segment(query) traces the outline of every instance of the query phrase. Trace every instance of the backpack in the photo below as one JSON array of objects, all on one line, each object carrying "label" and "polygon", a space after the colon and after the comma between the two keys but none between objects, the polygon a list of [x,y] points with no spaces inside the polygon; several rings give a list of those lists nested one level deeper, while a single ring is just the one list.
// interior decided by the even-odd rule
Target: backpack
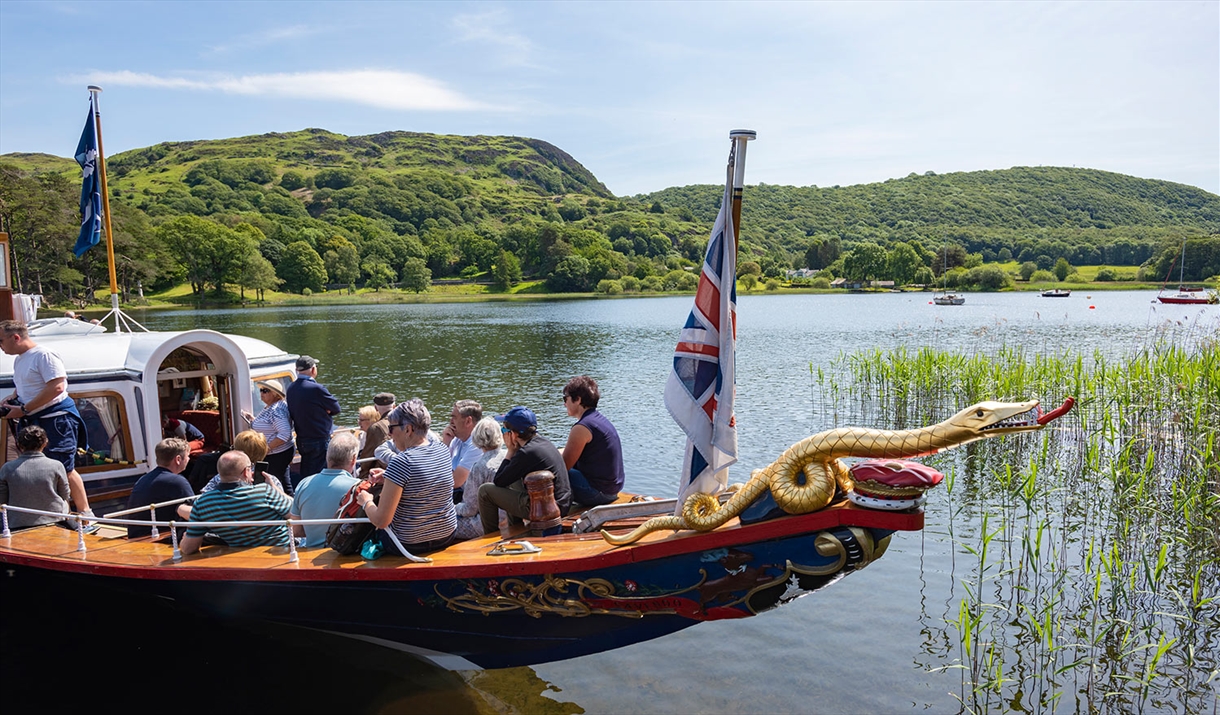
[{"label": "backpack", "polygon": [[[343,523],[330,525],[327,531],[325,545],[343,555],[351,555],[359,553],[362,545],[375,529],[371,523]],[[372,485],[369,480],[362,480],[351,488],[341,501],[334,518],[362,518],[366,516],[356,497],[361,491],[367,491],[374,495],[374,503],[378,503],[383,484]]]}]

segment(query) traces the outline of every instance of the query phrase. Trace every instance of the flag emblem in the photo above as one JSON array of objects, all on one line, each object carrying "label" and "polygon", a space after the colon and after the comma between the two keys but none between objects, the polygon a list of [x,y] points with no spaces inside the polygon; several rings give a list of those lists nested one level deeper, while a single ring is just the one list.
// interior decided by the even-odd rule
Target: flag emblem
[{"label": "flag emblem", "polygon": [[93,103],[91,98],[89,114],[75,153],[75,159],[82,169],[82,187],[80,200],[81,220],[80,232],[73,251],[77,257],[82,256],[86,251],[100,242],[102,231],[102,196],[100,178],[98,169],[99,147]]}]

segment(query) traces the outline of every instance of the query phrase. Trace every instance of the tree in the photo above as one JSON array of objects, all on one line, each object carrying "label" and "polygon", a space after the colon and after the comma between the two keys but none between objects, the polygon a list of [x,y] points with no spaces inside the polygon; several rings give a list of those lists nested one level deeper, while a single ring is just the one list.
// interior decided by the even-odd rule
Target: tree
[{"label": "tree", "polygon": [[859,244],[844,257],[844,266],[845,276],[851,280],[862,281],[879,278],[886,271],[887,255],[885,249],[875,243],[865,242]]},{"label": "tree", "polygon": [[250,256],[257,251],[255,242],[250,233],[236,231],[197,216],[187,215],[170,220],[156,230],[157,238],[186,270],[186,274],[195,296],[201,296],[209,283],[219,295],[225,282],[236,283]]},{"label": "tree", "polygon": [[492,269],[492,273],[497,287],[502,290],[506,290],[520,282],[522,276],[520,263],[515,255],[509,251],[501,250],[499,255]]},{"label": "tree", "polygon": [[740,281],[746,292],[751,291],[757,284],[759,279],[757,275],[752,273],[748,273],[741,276]]},{"label": "tree", "polygon": [[359,256],[356,247],[347,239],[337,236],[330,244],[330,249],[325,252],[324,263],[330,280],[337,283],[348,285],[355,283],[360,274]]},{"label": "tree", "polygon": [[306,241],[297,241],[290,244],[285,248],[284,255],[277,269],[278,276],[283,279],[285,288],[291,292],[301,293],[307,288],[315,292],[323,289],[328,279],[326,268],[323,260],[314,249]]},{"label": "tree", "polygon": [[362,270],[367,277],[365,286],[374,289],[375,292],[379,292],[380,288],[386,287],[392,283],[396,277],[393,270],[387,263],[376,259],[372,259],[363,263]]},{"label": "tree", "polygon": [[280,186],[286,190],[291,191],[302,188],[306,185],[303,177],[300,173],[293,171],[287,171],[280,177]]},{"label": "tree", "polygon": [[754,275],[756,278],[762,274],[762,268],[759,262],[753,261],[743,261],[737,265],[737,277],[740,278],[746,275]]},{"label": "tree", "polygon": [[238,281],[242,289],[242,297],[244,301],[244,289],[249,288],[256,292],[256,300],[263,301],[265,297],[265,290],[275,290],[283,281],[276,276],[275,269],[271,262],[255,251],[247,260]]},{"label": "tree", "polygon": [[1053,272],[1061,283],[1071,272],[1071,267],[1068,261],[1064,258],[1060,256],[1054,265]]},{"label": "tree", "polygon": [[917,270],[923,266],[920,256],[913,247],[906,243],[897,243],[890,252],[887,258],[889,276],[899,285],[907,285],[914,281]]},{"label": "tree", "polygon": [[590,265],[588,260],[578,255],[571,255],[559,262],[554,271],[547,279],[547,287],[556,292],[579,292],[589,290],[589,273]]},{"label": "tree", "polygon": [[966,251],[962,246],[955,244],[949,244],[936,252],[933,257],[932,266],[933,272],[937,275],[942,275],[948,270],[957,267],[965,267],[968,260],[968,255]]},{"label": "tree", "polygon": [[402,276],[400,285],[403,290],[409,290],[418,293],[429,291],[431,283],[432,273],[423,259],[413,257],[407,259],[402,268]]},{"label": "tree", "polygon": [[1022,280],[1029,281],[1034,272],[1038,270],[1037,264],[1032,261],[1024,261],[1019,268],[1019,274]]}]

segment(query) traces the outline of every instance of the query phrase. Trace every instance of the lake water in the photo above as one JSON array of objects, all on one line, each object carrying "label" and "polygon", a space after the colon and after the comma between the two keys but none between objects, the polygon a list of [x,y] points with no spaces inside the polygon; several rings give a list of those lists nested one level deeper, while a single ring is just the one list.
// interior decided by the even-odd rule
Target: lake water
[{"label": "lake water", "polygon": [[[528,668],[453,675],[383,648],[276,626],[226,623],[152,603],[140,637],[117,639],[87,664],[95,687],[129,687],[126,706],[153,709],[164,678],[188,688],[199,681],[181,675],[234,666],[250,680],[230,698],[212,691],[187,708],[402,711],[674,713],[687,712],[957,712],[961,673],[951,668],[957,645],[946,641],[945,619],[954,615],[960,597],[953,562],[963,555],[960,529],[953,540],[942,493],[931,493],[925,532],[897,534],[883,559],[825,590],[754,618],[706,623],[668,637],[601,654]],[[603,300],[145,312],[134,316],[151,329],[209,328],[256,337],[321,360],[319,379],[341,400],[347,421],[380,390],[423,399],[442,424],[454,400],[474,397],[491,413],[522,403],[538,413],[540,432],[561,445],[571,424],[563,409],[560,390],[571,375],[590,374],[601,384],[601,410],[617,425],[624,444],[628,491],[674,496],[684,439],[665,411],[661,398],[677,333],[691,307],[691,296]],[[1155,305],[1155,292],[1080,292],[1065,299],[1040,298],[1036,293],[970,294],[964,307],[933,307],[929,294],[821,295],[747,295],[739,301],[737,417],[742,458],[732,477],[741,482],[794,442],[825,428],[858,423],[850,405],[829,408],[812,374],[847,352],[901,346],[989,354],[1006,345],[1037,352],[1122,356],[1157,341],[1190,342],[1220,330],[1218,307]],[[354,676],[360,684],[346,701],[288,675],[290,663],[320,664],[333,692]],[[65,605],[75,635],[99,632],[102,613]],[[142,665],[141,687],[153,688],[143,703],[135,702],[130,664]],[[6,647],[35,635],[13,630],[33,625],[6,623]],[[1064,395],[1043,395],[1044,402],[1057,404]]]}]

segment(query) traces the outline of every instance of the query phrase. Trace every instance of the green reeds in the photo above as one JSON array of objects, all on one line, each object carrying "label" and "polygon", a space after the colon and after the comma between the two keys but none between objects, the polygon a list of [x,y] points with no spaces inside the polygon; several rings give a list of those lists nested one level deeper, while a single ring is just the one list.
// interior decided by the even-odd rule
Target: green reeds
[{"label": "green reeds", "polygon": [[968,558],[953,560],[971,571],[950,587],[964,591],[939,619],[924,614],[925,622],[959,644],[956,662],[938,667],[962,672],[961,707],[968,712],[1217,712],[1220,697],[1220,348],[1213,335],[1176,343],[1156,342],[1128,357],[1031,354],[1009,347],[966,355],[929,349],[862,352],[843,356],[815,379],[823,400],[836,399],[835,423],[851,422],[890,430],[932,424],[972,403],[988,399],[1015,401],[1038,397],[1051,409],[1065,396],[1076,396],[1078,408],[1040,432],[980,441],[927,459],[951,477],[951,493],[931,496],[928,520],[944,519],[949,535]]}]

